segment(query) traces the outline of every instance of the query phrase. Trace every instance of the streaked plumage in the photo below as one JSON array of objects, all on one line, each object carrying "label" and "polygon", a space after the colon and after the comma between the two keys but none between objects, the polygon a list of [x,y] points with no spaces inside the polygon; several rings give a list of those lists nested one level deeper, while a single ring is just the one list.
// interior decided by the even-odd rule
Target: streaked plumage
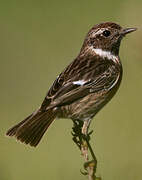
[{"label": "streaked plumage", "polygon": [[58,76],[49,90],[41,106],[38,110],[21,122],[12,128],[7,132],[7,135],[14,136],[19,140],[23,142],[32,146],[36,146],[39,142],[41,138],[49,126],[55,118],[70,118],[73,120],[78,120],[87,121],[92,119],[95,115],[113,96],[116,92],[120,84],[122,77],[122,66],[119,57],[119,48],[121,40],[124,35],[137,29],[132,28],[123,29],[118,25],[114,23],[109,22],[96,25],[89,31],[84,41],[83,45],[79,54],[75,60]]}]

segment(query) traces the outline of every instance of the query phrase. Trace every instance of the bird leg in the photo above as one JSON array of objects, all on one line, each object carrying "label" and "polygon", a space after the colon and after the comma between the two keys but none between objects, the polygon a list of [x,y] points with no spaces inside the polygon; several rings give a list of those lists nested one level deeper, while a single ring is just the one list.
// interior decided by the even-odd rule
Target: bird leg
[{"label": "bird leg", "polygon": [[[77,145],[81,151],[82,156],[83,156],[85,161],[84,166],[86,172],[83,172],[81,171],[82,174],[87,175],[88,175],[89,180],[101,180],[101,179],[96,177],[95,175],[97,166],[97,160],[95,155],[89,142],[90,140],[90,135],[91,135],[93,131],[92,131],[88,133],[88,129],[90,124],[90,120],[84,121],[85,122],[81,121],[75,120],[77,121],[73,121],[74,124],[72,130],[73,140]],[[89,161],[89,157],[88,148],[89,150],[93,160]]]},{"label": "bird leg", "polygon": [[[93,151],[89,142],[90,140],[90,134],[88,134],[88,131],[90,123],[90,119],[85,121],[84,121],[82,129],[83,138],[83,142],[81,150],[83,156],[85,160],[84,167],[87,171],[88,172],[88,176],[89,180],[94,180],[96,179],[95,175],[96,171],[97,161]],[[92,156],[93,160],[89,161],[89,157],[88,148]]]},{"label": "bird leg", "polygon": [[89,120],[85,120],[83,124],[82,130],[82,134],[86,136],[87,136],[88,130],[90,123],[90,118]]},{"label": "bird leg", "polygon": [[88,154],[88,146],[87,142],[88,136],[87,138],[88,132],[88,128],[90,123],[87,119],[86,121],[84,121],[82,128],[82,134],[83,136],[82,137],[83,139],[81,147],[81,151],[83,156],[85,160],[85,162],[88,162],[89,159]]}]

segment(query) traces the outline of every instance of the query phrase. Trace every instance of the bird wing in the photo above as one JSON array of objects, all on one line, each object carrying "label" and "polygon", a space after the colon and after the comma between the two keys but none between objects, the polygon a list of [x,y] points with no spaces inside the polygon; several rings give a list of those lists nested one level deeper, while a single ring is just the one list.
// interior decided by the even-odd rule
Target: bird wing
[{"label": "bird wing", "polygon": [[115,85],[118,78],[118,73],[116,73],[116,67],[106,60],[100,62],[100,60],[96,61],[96,59],[91,59],[90,63],[88,64],[87,65],[88,61],[82,63],[82,62],[77,65],[77,68],[74,63],[73,65],[74,62],[66,68],[64,72],[59,75],[48,92],[46,97],[42,105],[48,109],[48,108],[66,105],[86,96],[91,93],[97,93],[97,92],[106,90],[107,91],[109,90]]}]

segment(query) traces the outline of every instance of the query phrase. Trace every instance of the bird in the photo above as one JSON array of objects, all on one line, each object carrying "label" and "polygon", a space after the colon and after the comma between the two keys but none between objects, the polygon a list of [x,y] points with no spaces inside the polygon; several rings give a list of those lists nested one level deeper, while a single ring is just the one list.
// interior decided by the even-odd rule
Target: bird
[{"label": "bird", "polygon": [[124,36],[131,32],[136,31],[137,28],[122,28],[119,24],[112,22],[103,22],[95,25],[90,29],[85,38],[82,46],[80,51],[78,55],[59,75],[53,83],[51,87],[47,93],[40,107],[25,119],[8,130],[6,134],[8,136],[14,136],[20,141],[31,146],[36,147],[47,130],[54,120],[58,118],[63,118],[70,119],[74,121],[80,121],[84,122],[82,129],[82,133],[86,134],[91,121],[98,112],[110,101],[117,91],[120,85],[122,78],[123,70],[121,61],[119,55],[119,50],[121,42]]}]

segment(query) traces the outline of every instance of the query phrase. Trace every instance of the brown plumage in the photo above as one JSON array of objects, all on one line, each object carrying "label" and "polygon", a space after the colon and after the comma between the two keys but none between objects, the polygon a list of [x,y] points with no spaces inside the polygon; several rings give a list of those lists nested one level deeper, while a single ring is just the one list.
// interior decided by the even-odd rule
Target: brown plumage
[{"label": "brown plumage", "polygon": [[114,23],[108,22],[96,25],[89,31],[84,41],[83,45],[79,54],[75,60],[59,75],[48,92],[40,108],[35,112],[29,116],[24,120],[15,126],[8,130],[7,135],[14,136],[19,140],[23,142],[32,146],[36,146],[39,142],[47,129],[55,118],[70,118],[74,120],[90,121],[95,115],[113,96],[116,92],[120,84],[122,77],[122,66],[119,57],[119,48],[121,40],[127,33],[137,30],[134,28],[129,28],[125,29]]}]

